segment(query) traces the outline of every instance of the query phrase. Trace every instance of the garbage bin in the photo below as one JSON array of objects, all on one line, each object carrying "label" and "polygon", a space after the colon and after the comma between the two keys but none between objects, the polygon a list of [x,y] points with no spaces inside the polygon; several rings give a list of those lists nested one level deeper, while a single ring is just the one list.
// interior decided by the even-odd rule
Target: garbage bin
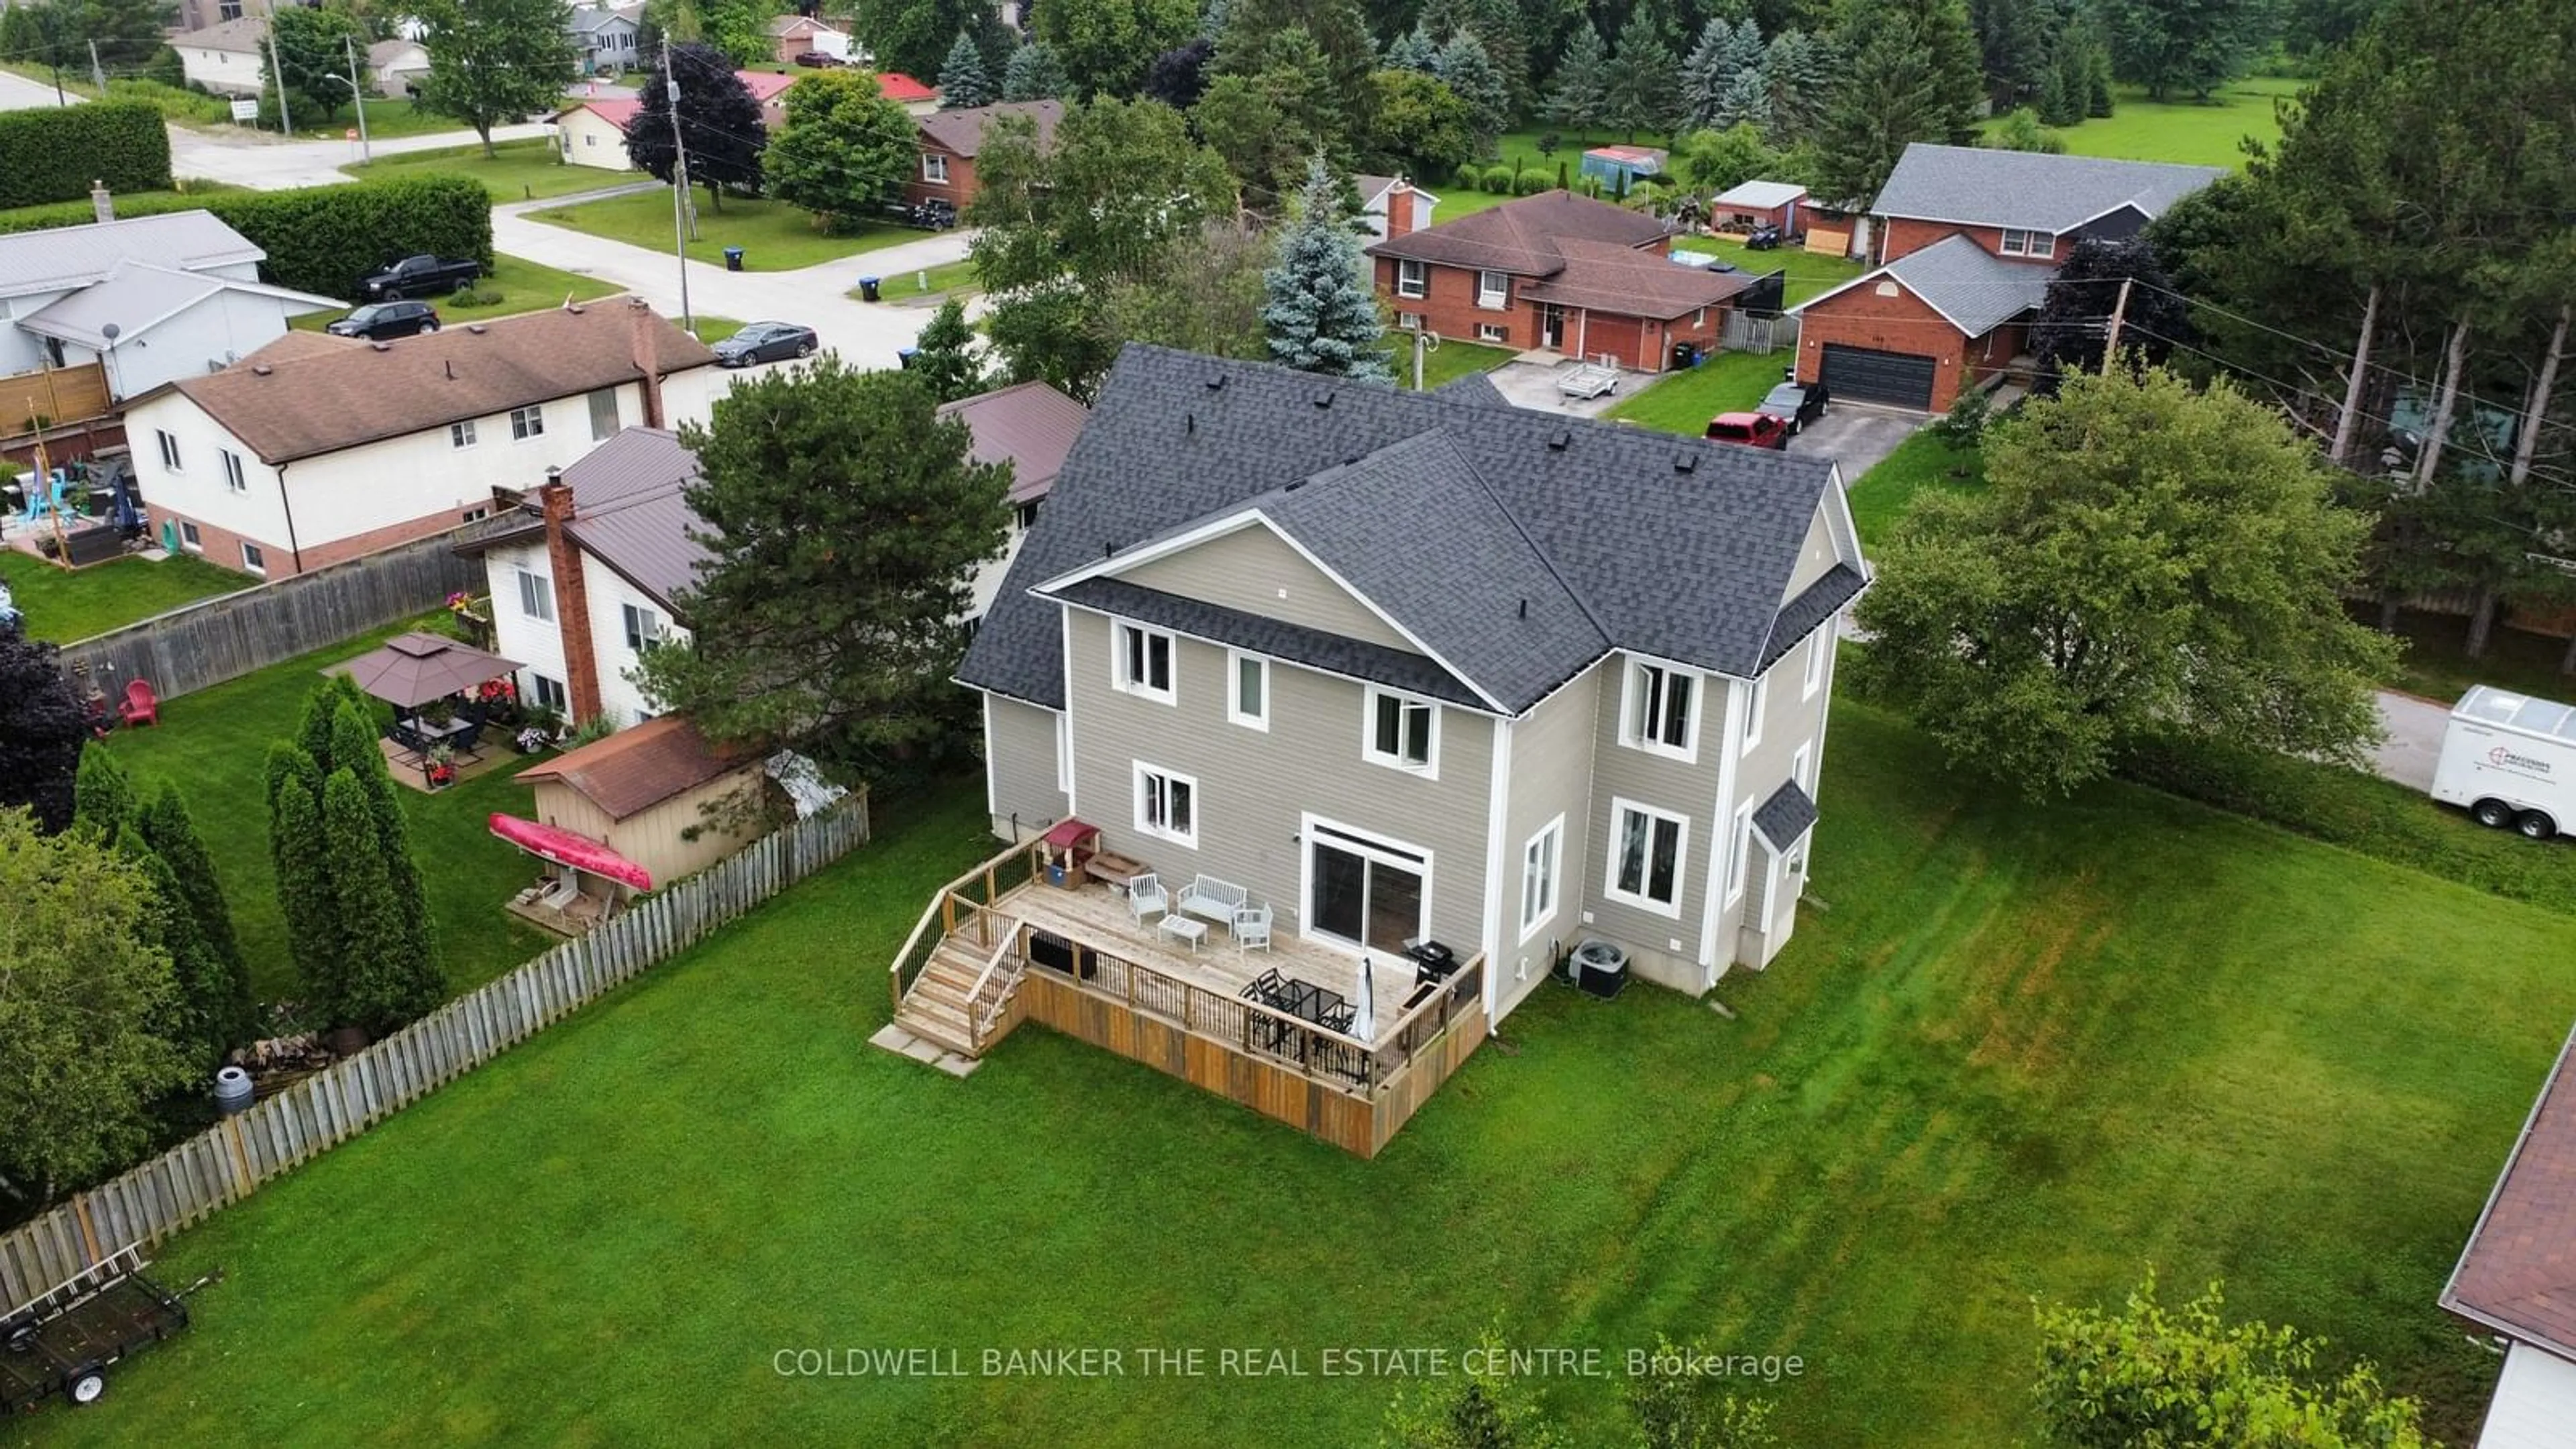
[{"label": "garbage bin", "polygon": [[912,366],[918,351],[917,347],[907,346],[898,349],[898,361],[900,367],[907,369]]},{"label": "garbage bin", "polygon": [[863,298],[866,302],[876,302],[880,300],[880,278],[873,276],[861,276],[859,282]]},{"label": "garbage bin", "polygon": [[727,270],[733,272],[743,272],[744,248],[737,246],[729,246],[722,249]]},{"label": "garbage bin", "polygon": [[1695,365],[1698,349],[1691,341],[1674,341],[1671,348],[1670,367],[1674,370],[1686,370]]}]

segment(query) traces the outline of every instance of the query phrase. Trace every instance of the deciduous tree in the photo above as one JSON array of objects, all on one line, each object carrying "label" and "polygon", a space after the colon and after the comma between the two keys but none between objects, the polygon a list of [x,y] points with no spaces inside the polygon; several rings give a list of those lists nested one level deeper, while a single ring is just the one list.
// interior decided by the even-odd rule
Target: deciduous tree
[{"label": "deciduous tree", "polygon": [[1269,237],[1230,218],[1209,218],[1195,237],[1175,240],[1164,276],[1152,282],[1113,282],[1100,305],[1096,325],[1109,347],[1128,341],[1144,342],[1216,356],[1261,361],[1269,356],[1262,315],[1267,299],[1264,277],[1272,257]]},{"label": "deciduous tree", "polygon": [[2342,605],[2370,519],[2337,506],[2314,455],[2270,412],[2220,381],[2204,394],[2164,371],[2076,378],[1985,434],[1986,493],[1922,497],[1879,555],[1879,582],[1860,608],[1861,623],[1878,637],[1855,669],[1862,687],[1909,708],[1955,760],[2037,798],[2064,793],[2104,773],[2123,744],[2154,732],[2196,735],[2290,753],[2353,761],[2377,731],[2370,690],[2394,660],[2389,642],[2347,619]]},{"label": "deciduous tree", "polygon": [[420,108],[457,119],[476,131],[490,157],[492,128],[551,110],[562,102],[563,88],[575,72],[577,55],[565,26],[562,0],[419,0],[420,38],[430,66],[419,85]]},{"label": "deciduous tree", "polygon": [[1763,179],[1778,170],[1780,155],[1764,141],[1760,132],[1747,123],[1724,130],[1698,130],[1682,138],[1674,156],[1676,175],[1696,192],[1720,193],[1749,180]]},{"label": "deciduous tree", "polygon": [[761,168],[770,196],[811,212],[833,230],[847,232],[878,218],[882,204],[897,195],[917,164],[919,145],[916,123],[902,105],[884,96],[876,74],[861,70],[838,70],[802,77],[785,94],[786,121],[769,143]]},{"label": "deciduous tree", "polygon": [[22,621],[0,621],[0,810],[24,805],[32,810],[39,829],[52,833],[69,827],[74,816],[76,773],[90,732],[79,695],[62,669],[56,645],[27,639]]},{"label": "deciduous tree", "polygon": [[1147,71],[1142,88],[1143,96],[1185,112],[1198,103],[1208,87],[1217,42],[1201,35],[1157,57]]},{"label": "deciduous tree", "polygon": [[1188,41],[1198,30],[1200,17],[1195,0],[1040,0],[1034,15],[1035,38],[1049,46],[1070,79],[1073,94],[1125,96],[1135,93],[1148,65],[1157,56]]},{"label": "deciduous tree", "polygon": [[273,95],[281,79],[288,94],[291,115],[328,121],[353,99],[349,75],[351,50],[357,56],[360,85],[368,80],[364,57],[369,40],[361,23],[343,10],[290,5],[279,7],[269,18],[270,48],[262,54],[262,82]]},{"label": "deciduous tree", "polygon": [[935,415],[936,399],[923,379],[907,371],[858,371],[828,353],[809,367],[760,375],[715,403],[711,426],[684,425],[680,434],[701,468],[685,491],[713,557],[686,599],[693,639],[688,646],[651,650],[641,665],[641,683],[660,707],[687,711],[703,731],[719,741],[790,745],[873,778],[883,776],[895,755],[933,744],[953,723],[952,673],[962,655],[972,570],[1000,554],[1007,533],[1009,467],[972,462],[966,424]]},{"label": "deciduous tree", "polygon": [[856,0],[853,34],[865,45],[879,68],[924,79],[937,75],[954,51],[955,37],[969,35],[990,77],[1009,40],[989,0]]},{"label": "deciduous tree", "polygon": [[1319,157],[1311,159],[1295,216],[1281,232],[1277,262],[1266,274],[1265,332],[1273,360],[1299,370],[1360,381],[1390,382],[1382,322],[1358,235],[1340,214],[1345,181]]},{"label": "deciduous tree", "polygon": [[2237,75],[2265,37],[2270,7],[2241,0],[2106,0],[2114,70],[2120,77],[2145,86],[2151,99],[2163,102],[2180,93],[2205,99],[2217,85]]},{"label": "deciduous tree", "polygon": [[[729,187],[756,194],[763,182],[762,157],[769,141],[761,109],[726,54],[703,43],[666,46],[666,70],[651,71],[639,95],[639,109],[624,127],[628,156],[640,170],[671,184],[678,172],[680,147],[685,146],[687,179],[706,186],[713,209],[721,213],[723,192]],[[852,72],[805,77],[799,85],[831,80],[851,81]],[[871,86],[874,76],[857,72]]]},{"label": "deciduous tree", "polygon": [[[2141,237],[2113,241],[2087,237],[2074,244],[2051,283],[2029,337],[2043,375],[2100,371],[2103,365],[2109,320],[2116,309],[2123,318],[2121,351],[2127,364],[2164,365],[2178,343],[2188,345],[2192,339],[2189,305],[2174,288],[2153,246]],[[2125,308],[2122,304],[2123,283],[2127,284]]]},{"label": "deciduous tree", "polygon": [[1472,120],[1466,103],[1434,76],[1410,70],[1387,69],[1375,72],[1369,80],[1374,91],[1374,132],[1367,149],[1379,164],[1412,177],[1441,177],[1474,158]]}]

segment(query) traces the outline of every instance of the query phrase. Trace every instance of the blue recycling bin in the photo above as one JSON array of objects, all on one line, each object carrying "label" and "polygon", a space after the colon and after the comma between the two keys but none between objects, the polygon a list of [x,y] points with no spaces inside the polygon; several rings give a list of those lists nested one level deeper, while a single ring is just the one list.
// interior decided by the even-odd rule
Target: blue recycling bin
[{"label": "blue recycling bin", "polygon": [[880,277],[871,275],[858,278],[864,301],[873,302],[880,301]]},{"label": "blue recycling bin", "polygon": [[733,272],[743,271],[744,248],[737,246],[729,246],[722,249],[727,270]]},{"label": "blue recycling bin", "polygon": [[900,367],[908,369],[912,366],[918,351],[918,347],[906,346],[898,349],[898,361]]}]

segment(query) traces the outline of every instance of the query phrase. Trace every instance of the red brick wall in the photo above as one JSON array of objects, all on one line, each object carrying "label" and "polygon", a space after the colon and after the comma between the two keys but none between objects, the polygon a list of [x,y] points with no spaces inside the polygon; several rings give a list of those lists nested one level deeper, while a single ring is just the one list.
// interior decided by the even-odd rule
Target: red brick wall
[{"label": "red brick wall", "polygon": [[1497,345],[1526,350],[1540,345],[1535,308],[1521,297],[1529,278],[1511,278],[1510,306],[1499,311],[1476,306],[1477,272],[1472,269],[1426,264],[1426,296],[1416,299],[1396,295],[1397,259],[1373,258],[1379,297],[1395,313],[1420,313],[1424,325],[1445,339],[1479,342],[1478,327],[1497,324],[1506,328],[1506,336]]},{"label": "red brick wall", "polygon": [[1956,327],[1901,287],[1895,296],[1880,296],[1869,283],[1809,308],[1802,316],[1796,375],[1801,382],[1815,382],[1820,371],[1823,345],[1830,343],[1894,352],[1930,355],[1937,359],[1931,406],[1936,412],[1949,408],[1961,384],[1963,354],[1969,346]]},{"label": "red brick wall", "polygon": [[210,562],[236,570],[245,569],[239,544],[249,541],[264,552],[264,577],[274,581],[452,529],[467,521],[463,510],[447,510],[346,538],[304,548],[300,570],[293,550],[283,539],[268,539],[236,533],[180,512],[146,502],[154,543],[160,542],[164,521],[196,523],[200,536],[200,552]]},{"label": "red brick wall", "polygon": [[925,142],[921,147],[921,155],[937,154],[947,157],[947,181],[944,185],[924,181],[921,160],[916,157],[911,178],[902,189],[906,202],[917,204],[934,199],[948,200],[962,212],[973,199],[977,185],[974,160]]},{"label": "red brick wall", "polygon": [[[1880,259],[1883,264],[1938,242],[1953,234],[1966,234],[1990,254],[2002,256],[2002,228],[1967,226],[1893,217],[1884,222]],[[2061,240],[2055,256],[2031,259],[2034,265],[2053,266],[2062,261],[2066,243]],[[2024,260],[2016,256],[2007,260]]]}]

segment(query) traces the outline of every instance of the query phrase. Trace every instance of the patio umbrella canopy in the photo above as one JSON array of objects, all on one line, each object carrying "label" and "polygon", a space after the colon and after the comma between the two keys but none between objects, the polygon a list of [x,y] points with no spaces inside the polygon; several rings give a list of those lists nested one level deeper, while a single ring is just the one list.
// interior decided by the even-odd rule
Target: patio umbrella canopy
[{"label": "patio umbrella canopy", "polygon": [[410,708],[468,690],[517,670],[522,664],[425,631],[396,636],[379,648],[324,672],[346,672],[365,693],[403,708]]},{"label": "patio umbrella canopy", "polygon": [[1352,1035],[1365,1042],[1373,1042],[1375,1036],[1373,970],[1370,958],[1364,955],[1358,979],[1357,1000]]}]

